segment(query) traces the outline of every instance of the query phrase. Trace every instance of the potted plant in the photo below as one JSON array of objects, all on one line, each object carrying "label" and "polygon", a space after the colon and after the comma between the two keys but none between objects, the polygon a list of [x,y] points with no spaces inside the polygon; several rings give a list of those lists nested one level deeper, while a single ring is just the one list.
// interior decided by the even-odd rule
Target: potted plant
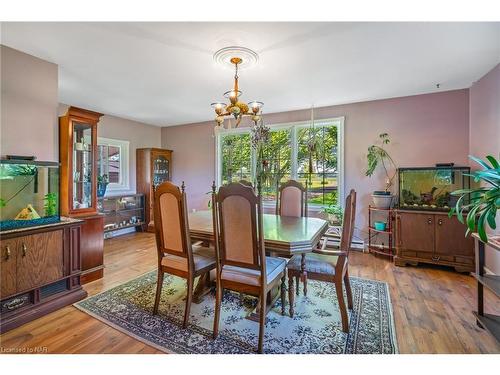
[{"label": "potted plant", "polygon": [[260,194],[260,190],[262,186],[269,181],[271,176],[269,168],[269,161],[265,158],[264,147],[268,143],[270,134],[270,128],[264,125],[263,120],[261,116],[254,117],[254,124],[251,129],[251,138],[252,146],[256,151],[257,159],[256,164],[255,181],[255,185]]},{"label": "potted plant", "polygon": [[[397,171],[397,167],[394,161],[385,148],[390,142],[390,139],[388,133],[381,133],[379,136],[380,140],[380,144],[373,144],[368,147],[366,176],[371,177],[379,165],[382,166],[386,176],[385,185],[385,189],[382,191],[374,191],[372,197],[374,205],[379,208],[390,208],[393,202],[394,196],[391,191]],[[394,172],[390,174],[388,168],[390,163],[394,169]]]},{"label": "potted plant", "polygon": [[[470,159],[480,165],[483,169],[476,171],[470,175],[476,183],[482,182],[482,186],[476,189],[468,189],[456,190],[450,194],[459,197],[454,208],[450,209],[449,216],[456,214],[459,221],[467,225],[468,229],[466,235],[476,231],[483,242],[487,242],[486,226],[496,230],[496,216],[497,212],[500,208],[500,162],[490,155],[488,155],[487,162],[469,155]],[[468,213],[464,221],[464,213]]]},{"label": "potted plant", "polygon": [[100,198],[105,196],[107,186],[109,182],[109,179],[107,174],[105,174],[97,176],[97,198],[98,196]]},{"label": "potted plant", "polygon": [[327,215],[329,221],[331,225],[335,225],[342,226],[344,212],[342,207],[338,204],[330,204],[327,206],[323,207],[322,211],[321,212]]}]

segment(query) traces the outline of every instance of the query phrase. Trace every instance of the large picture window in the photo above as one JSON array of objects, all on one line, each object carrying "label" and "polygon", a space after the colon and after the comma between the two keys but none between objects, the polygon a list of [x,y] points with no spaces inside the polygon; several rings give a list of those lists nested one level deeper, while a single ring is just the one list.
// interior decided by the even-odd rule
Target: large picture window
[{"label": "large picture window", "polygon": [[[343,201],[343,187],[342,183],[343,171],[343,117],[325,120],[315,121],[314,128],[307,122],[271,126],[270,138],[264,150],[264,154],[268,164],[270,177],[262,187],[263,202],[275,202],[278,184],[293,178],[309,186],[308,203],[311,208],[320,207]],[[217,180],[219,185],[245,180],[254,182],[255,176],[255,151],[251,148],[250,133],[250,128],[222,131],[217,136],[217,158],[216,162]]]}]

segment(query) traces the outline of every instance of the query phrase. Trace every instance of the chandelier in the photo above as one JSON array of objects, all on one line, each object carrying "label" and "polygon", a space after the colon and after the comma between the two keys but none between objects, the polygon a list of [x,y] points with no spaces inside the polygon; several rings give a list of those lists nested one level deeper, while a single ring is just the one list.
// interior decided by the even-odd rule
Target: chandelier
[{"label": "chandelier", "polygon": [[240,99],[242,93],[239,89],[238,78],[239,80],[238,72],[241,67],[247,67],[256,63],[258,59],[258,55],[253,51],[244,47],[227,47],[217,51],[214,55],[214,60],[221,63],[234,67],[235,74],[233,88],[224,93],[224,97],[229,100],[229,103],[217,102],[210,104],[215,111],[216,115],[215,121],[216,123],[215,131],[225,129],[224,124],[226,118],[234,118],[236,122],[234,127],[238,127],[241,121],[244,116],[250,116],[256,126],[261,118],[261,111],[263,103],[259,101],[254,101],[246,103]]}]

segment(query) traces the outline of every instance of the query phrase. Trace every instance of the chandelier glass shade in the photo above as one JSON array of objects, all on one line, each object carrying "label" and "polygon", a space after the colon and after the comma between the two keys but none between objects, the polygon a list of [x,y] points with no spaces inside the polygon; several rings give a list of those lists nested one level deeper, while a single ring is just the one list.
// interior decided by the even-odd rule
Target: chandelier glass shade
[{"label": "chandelier glass shade", "polygon": [[[248,103],[241,100],[242,93],[239,89],[238,74],[238,69],[244,62],[243,58],[236,56],[242,51],[247,50],[242,47],[229,47],[218,51],[214,54],[214,59],[218,61],[221,55],[226,56],[233,50],[235,54],[233,57],[229,57],[227,62],[234,66],[235,71],[233,88],[222,95],[228,100],[228,103],[222,102],[214,102],[211,105],[214,110],[216,115],[215,119],[216,125],[216,130],[224,128],[225,118],[235,118],[236,122],[234,127],[238,127],[241,121],[244,116],[250,116],[255,125],[261,118],[261,110],[263,106],[263,103],[255,100]],[[249,50],[255,57],[255,60],[257,57],[255,52]]]}]

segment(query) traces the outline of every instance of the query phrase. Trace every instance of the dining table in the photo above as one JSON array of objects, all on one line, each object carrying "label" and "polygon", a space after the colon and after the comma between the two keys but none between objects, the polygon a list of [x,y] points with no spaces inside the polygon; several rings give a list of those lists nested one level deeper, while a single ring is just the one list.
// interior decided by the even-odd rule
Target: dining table
[{"label": "dining table", "polygon": [[[264,244],[267,252],[272,256],[280,256],[288,258],[296,254],[301,254],[301,278],[304,282],[308,275],[305,268],[305,254],[311,252],[315,249],[328,228],[328,222],[320,218],[308,217],[297,217],[283,216],[271,214],[263,214]],[[213,218],[211,210],[199,210],[201,211],[190,212],[188,216],[189,230],[192,241],[201,241],[207,244],[214,243]],[[267,308],[270,309],[276,300],[278,295],[277,291],[273,291],[267,298]],[[253,320],[258,319],[258,315],[254,313],[249,318]]]}]

